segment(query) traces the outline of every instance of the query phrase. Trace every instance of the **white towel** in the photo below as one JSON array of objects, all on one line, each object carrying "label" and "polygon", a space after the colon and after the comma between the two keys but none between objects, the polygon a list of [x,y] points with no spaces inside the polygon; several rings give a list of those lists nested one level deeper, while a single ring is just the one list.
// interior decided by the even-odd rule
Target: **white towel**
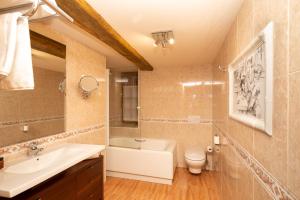
[{"label": "white towel", "polygon": [[21,13],[17,12],[15,13],[11,13],[0,15],[0,27],[3,29],[0,33],[0,79],[1,79],[7,76],[11,71],[12,66],[16,47],[17,39],[17,29],[18,25],[17,23],[18,19],[21,15]]},{"label": "white towel", "polygon": [[[0,39],[1,43],[0,45],[1,49],[0,60],[6,61],[0,63],[0,71],[4,71],[2,79],[0,79],[0,89],[11,90],[21,90],[34,89],[34,81],[32,65],[32,60],[29,29],[28,17],[20,17],[21,13],[10,13],[5,16],[0,15],[0,23],[17,24],[16,33],[15,35],[13,31],[15,30],[12,25],[8,26],[11,29],[5,29],[0,32]],[[2,64],[7,63],[10,65],[6,67]],[[14,52],[12,54],[12,50],[9,48],[14,48]],[[10,34],[10,37],[5,36]],[[6,75],[5,72],[9,72]],[[9,38],[9,40],[5,39]],[[18,18],[15,17],[18,16]],[[1,58],[4,57],[4,59]]]},{"label": "white towel", "polygon": [[138,112],[137,108],[138,104],[138,97],[137,99],[138,90],[137,86],[125,86],[127,85],[123,86],[123,121],[134,122],[138,121]]}]

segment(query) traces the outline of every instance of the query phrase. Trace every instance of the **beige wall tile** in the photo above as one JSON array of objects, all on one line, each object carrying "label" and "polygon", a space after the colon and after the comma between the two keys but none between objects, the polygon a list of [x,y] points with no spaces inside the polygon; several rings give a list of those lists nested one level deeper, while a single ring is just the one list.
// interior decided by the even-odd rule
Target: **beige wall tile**
[{"label": "beige wall tile", "polygon": [[[70,130],[78,128],[83,127],[89,126],[97,124],[104,124],[105,106],[105,84],[106,79],[105,75],[106,63],[105,57],[98,53],[86,47],[81,44],[74,41],[67,43],[66,79],[67,84],[66,97],[66,107],[65,111],[66,121],[66,130]],[[90,97],[86,99],[83,99],[79,91],[78,86],[78,81],[82,75],[91,75],[100,81],[100,85],[98,89],[90,95]]]},{"label": "beige wall tile", "polygon": [[133,138],[141,137],[140,128],[132,127],[111,127],[109,128],[110,130],[110,138],[119,137],[135,137]]},{"label": "beige wall tile", "polygon": [[[142,111],[141,112],[141,118],[162,118],[181,119],[186,118],[190,115],[198,115],[203,119],[211,119],[212,117],[211,109],[212,103],[211,85],[208,84],[212,79],[212,75],[211,66],[187,66],[178,67],[173,66],[160,69],[160,67],[152,72],[141,72],[141,81],[140,85],[141,89],[141,99],[140,99]],[[203,85],[201,85],[190,87],[183,87],[182,84],[189,82],[203,82]]]},{"label": "beige wall tile", "polygon": [[177,153],[179,166],[185,166],[184,153],[185,149],[192,146],[197,145],[201,147],[205,150],[208,145],[211,145],[211,138],[212,126],[210,123],[206,124],[180,124],[149,122],[141,122],[141,136],[144,137],[162,139],[169,139],[177,141]]},{"label": "beige wall tile", "polygon": [[253,195],[254,187],[253,183],[254,179],[252,172],[250,171],[249,170],[241,160],[239,160],[237,161],[238,165],[237,174],[238,172],[237,189],[236,198],[234,199],[252,200],[253,200]]},{"label": "beige wall tile", "polygon": [[300,22],[299,24],[300,18],[300,11],[299,13],[300,8],[300,4],[299,0],[289,0],[290,4],[289,7],[290,19],[289,24],[290,22],[289,30],[290,42],[290,46],[289,50],[290,50],[289,54],[290,68],[289,67],[290,72],[300,71],[300,58],[299,54],[300,44],[300,37],[299,39],[300,31]]},{"label": "beige wall tile", "polygon": [[[295,95],[297,95],[296,87],[289,89],[298,79],[295,77],[289,80],[288,73],[290,67],[290,72],[297,71],[298,62],[296,61],[299,56],[295,55],[299,52],[297,25],[299,16],[298,12],[300,4],[294,0],[289,1],[285,0],[271,1],[273,0],[245,0],[235,21],[232,29],[228,34],[226,39],[214,63],[213,76],[214,81],[224,80],[227,88],[228,83],[226,77],[216,68],[220,64],[229,63],[239,52],[243,50],[252,39],[271,21],[275,23],[274,67],[273,124],[273,136],[271,137],[260,131],[244,125],[242,123],[229,119],[227,123],[220,120],[228,118],[228,112],[225,113],[228,95],[228,90],[223,89],[219,86],[213,86],[213,124],[232,137],[237,141],[251,154],[274,176],[284,185],[288,184],[289,189],[295,192],[299,191],[298,178],[296,170],[297,168],[297,159],[292,159],[297,156],[298,149],[291,139],[298,137],[290,130],[297,130],[298,123],[296,113],[297,105],[291,103],[296,101]],[[262,194],[264,190],[261,186],[255,183],[254,191],[257,187],[261,190],[254,195],[254,199],[269,199],[269,196],[266,197]],[[226,182],[226,176],[222,174],[224,185]],[[223,170],[220,174],[227,173]],[[235,187],[235,183],[232,183],[232,187]],[[290,22],[288,22],[289,16],[290,12]],[[295,100],[288,100],[293,97]],[[228,153],[224,153],[225,158]],[[290,152],[293,147],[293,153]],[[236,200],[241,198],[232,198]],[[291,65],[287,65],[290,61]],[[290,55],[288,54],[290,49]]]},{"label": "beige wall tile", "polygon": [[287,170],[288,174],[288,187],[300,198],[300,147],[299,143],[300,139],[300,119],[299,115],[300,111],[300,74],[299,72],[290,75],[290,97],[289,102],[290,106],[289,109],[289,124],[288,147],[288,166]]},{"label": "beige wall tile", "polygon": [[223,45],[224,51],[224,64],[227,65],[223,67],[225,67],[229,64],[231,63],[238,53],[238,47],[237,30],[238,26],[237,25],[237,21],[235,21],[230,29],[230,30]]},{"label": "beige wall tile", "polygon": [[287,144],[286,140],[282,140],[270,137],[263,133],[255,129],[254,134],[254,139],[255,137],[254,146],[254,156],[268,171],[282,183],[285,184],[287,183]]},{"label": "beige wall tile", "polygon": [[228,122],[228,134],[232,137],[238,142],[252,155],[254,150],[253,149],[254,134],[253,136],[254,131],[253,128],[250,127],[240,122],[230,118]]},{"label": "beige wall tile", "polygon": [[227,83],[227,73],[222,72],[218,69],[217,65],[216,67],[214,67],[213,75],[214,75],[213,79],[216,84],[212,86],[213,102],[213,116],[214,124],[224,132],[227,132],[228,128],[228,107],[227,88],[228,90]]},{"label": "beige wall tile", "polygon": [[253,9],[254,15],[254,34],[257,35],[270,21],[274,21],[275,38],[274,43],[274,76],[276,77],[286,75],[288,67],[287,65],[288,47],[288,0],[275,0],[277,1],[269,0],[254,0],[254,11]]},{"label": "beige wall tile", "polygon": [[238,53],[240,53],[245,48],[246,48],[250,41],[253,39],[254,35],[254,31],[253,14],[254,16],[253,9],[253,0],[245,0],[239,12],[236,20],[237,26],[237,45]]},{"label": "beige wall tile", "polygon": [[239,164],[237,160],[237,158],[231,148],[227,145],[222,145],[222,151],[221,149],[222,159],[222,195],[224,199],[224,200],[235,199],[236,199],[237,195],[238,180],[239,176],[238,172]]},{"label": "beige wall tile", "polygon": [[273,199],[267,192],[263,187],[261,184],[262,183],[259,183],[257,179],[254,179],[254,191],[253,198],[254,196],[253,200],[273,200]]}]

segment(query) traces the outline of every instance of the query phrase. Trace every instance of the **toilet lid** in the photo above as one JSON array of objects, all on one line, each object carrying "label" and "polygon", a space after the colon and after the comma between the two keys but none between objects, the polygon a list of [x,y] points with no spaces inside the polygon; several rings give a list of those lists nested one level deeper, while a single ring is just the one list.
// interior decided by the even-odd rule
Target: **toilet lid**
[{"label": "toilet lid", "polygon": [[196,161],[205,160],[206,156],[204,150],[200,147],[193,147],[186,149],[185,154],[185,156],[187,159]]}]

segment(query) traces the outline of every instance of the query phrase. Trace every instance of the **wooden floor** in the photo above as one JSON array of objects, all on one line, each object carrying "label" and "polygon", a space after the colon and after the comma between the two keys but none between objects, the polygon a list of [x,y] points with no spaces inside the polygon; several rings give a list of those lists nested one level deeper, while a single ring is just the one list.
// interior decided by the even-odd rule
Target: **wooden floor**
[{"label": "wooden floor", "polygon": [[105,191],[104,189],[105,200],[219,200],[217,188],[212,172],[205,172],[198,176],[190,174],[186,169],[182,168],[177,168],[174,179],[173,185],[165,185],[132,180],[118,178],[108,177],[107,181],[105,184]]}]

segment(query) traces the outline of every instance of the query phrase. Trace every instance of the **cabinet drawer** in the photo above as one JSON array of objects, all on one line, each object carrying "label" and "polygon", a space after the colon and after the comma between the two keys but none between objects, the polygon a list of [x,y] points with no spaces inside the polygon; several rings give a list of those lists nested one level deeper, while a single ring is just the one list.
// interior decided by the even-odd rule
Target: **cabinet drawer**
[{"label": "cabinet drawer", "polygon": [[55,182],[51,184],[49,184],[39,192],[33,195],[25,199],[27,200],[72,200],[76,199],[76,194],[74,191],[75,188],[73,183],[74,183],[75,179],[76,181],[75,177],[70,176],[68,177],[63,177]]},{"label": "cabinet drawer", "polygon": [[97,200],[101,199],[102,187],[101,188],[103,179],[99,177],[95,179],[87,185],[86,186],[86,187],[81,189],[78,193],[78,199],[91,200]]},{"label": "cabinet drawer", "polygon": [[91,164],[80,171],[77,177],[77,187],[80,191],[83,187],[84,188],[91,182],[96,179],[101,178],[102,178],[102,163],[100,159],[98,159],[97,162]]}]

